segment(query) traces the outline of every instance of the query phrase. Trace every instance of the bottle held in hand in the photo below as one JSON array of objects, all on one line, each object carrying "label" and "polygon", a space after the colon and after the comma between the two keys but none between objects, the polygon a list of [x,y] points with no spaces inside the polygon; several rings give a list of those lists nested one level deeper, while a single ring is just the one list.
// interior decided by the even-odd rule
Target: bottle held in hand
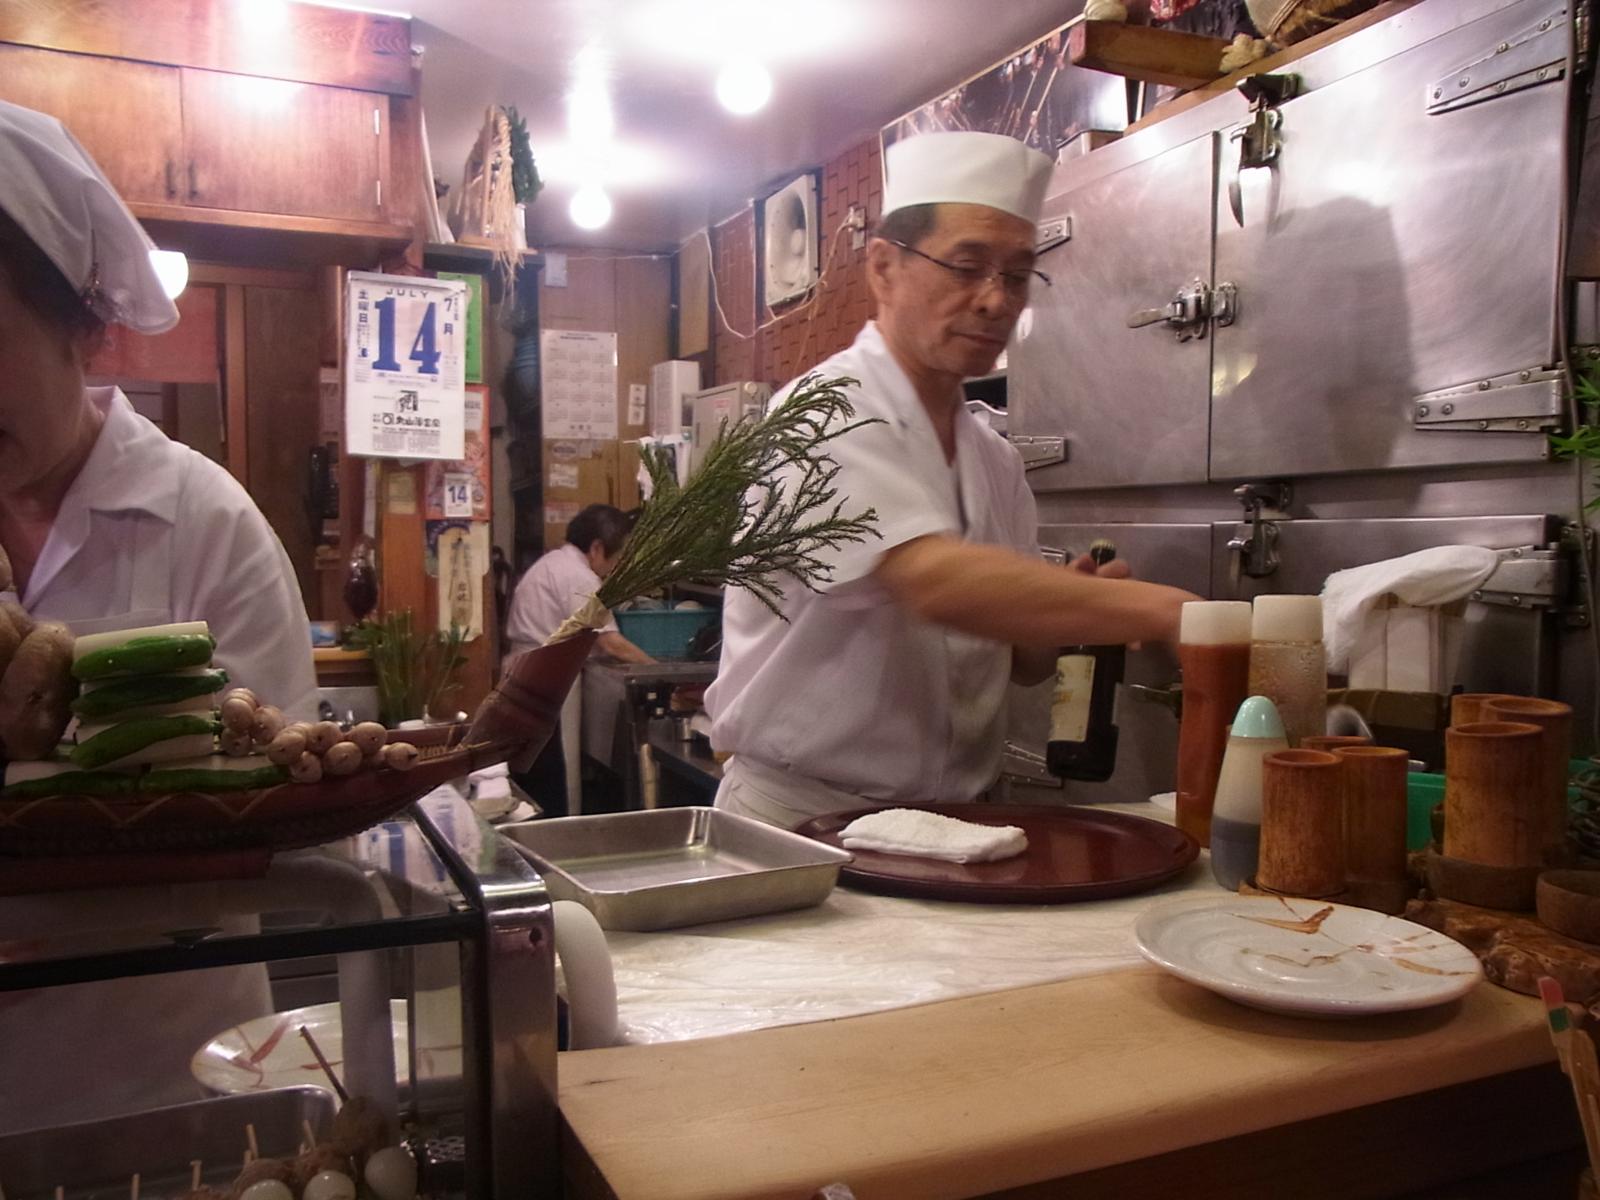
[{"label": "bottle held in hand", "polygon": [[[1108,781],[1115,768],[1118,738],[1117,711],[1118,690],[1124,676],[1126,648],[1121,644],[1101,646],[1078,645],[1064,648],[1058,658],[1049,737],[1046,749],[1047,768],[1058,777],[1089,782]],[[1097,568],[1115,559],[1115,546],[1103,538],[1092,543],[1089,553]]]}]

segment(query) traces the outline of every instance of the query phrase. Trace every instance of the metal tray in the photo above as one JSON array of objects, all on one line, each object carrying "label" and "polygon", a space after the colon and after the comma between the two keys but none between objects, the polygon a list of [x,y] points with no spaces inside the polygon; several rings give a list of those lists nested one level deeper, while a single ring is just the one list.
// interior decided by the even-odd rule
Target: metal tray
[{"label": "metal tray", "polygon": [[246,1125],[253,1125],[263,1156],[292,1157],[303,1140],[302,1122],[308,1122],[319,1136],[330,1130],[335,1111],[333,1097],[318,1087],[295,1087],[260,1093],[222,1097],[101,1120],[0,1135],[0,1180],[7,1200],[50,1200],[59,1185],[72,1200],[127,1200],[133,1173],[140,1174],[141,1195],[164,1197],[188,1192],[192,1159],[202,1161],[203,1181],[226,1191],[239,1172],[247,1143]]},{"label": "metal tray", "polygon": [[827,897],[851,854],[749,818],[704,807],[679,807],[503,824],[499,829],[544,875],[551,896],[583,903],[605,929],[647,931],[709,922],[815,905]]}]

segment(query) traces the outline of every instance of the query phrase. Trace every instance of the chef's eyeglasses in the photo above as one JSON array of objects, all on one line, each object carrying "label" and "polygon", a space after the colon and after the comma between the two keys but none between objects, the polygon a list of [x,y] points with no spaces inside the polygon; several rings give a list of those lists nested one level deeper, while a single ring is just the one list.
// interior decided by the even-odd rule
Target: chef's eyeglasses
[{"label": "chef's eyeglasses", "polygon": [[1053,286],[1050,277],[1037,269],[1017,269],[1005,270],[986,264],[953,263],[927,254],[898,239],[885,239],[891,244],[922,258],[948,271],[965,287],[977,291],[998,277],[1007,293],[1024,296],[1035,279],[1047,286]]}]

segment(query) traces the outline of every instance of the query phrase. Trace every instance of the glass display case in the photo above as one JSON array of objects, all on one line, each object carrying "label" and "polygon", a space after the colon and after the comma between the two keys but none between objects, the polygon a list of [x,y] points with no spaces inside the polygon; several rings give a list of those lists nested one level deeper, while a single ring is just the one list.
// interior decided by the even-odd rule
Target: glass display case
[{"label": "glass display case", "polygon": [[[0,901],[0,1064],[0,1151],[0,1187],[8,1200],[126,1196],[137,1173],[146,1197],[177,1197],[202,1180],[227,1192],[248,1153],[289,1160],[327,1135],[339,1103],[331,1081],[377,1108],[419,1161],[423,1195],[522,1198],[560,1194],[556,1089],[557,1016],[552,912],[542,879],[446,784],[393,819],[326,846],[277,854],[259,878],[9,896]],[[319,970],[330,1002],[272,1011],[314,996]],[[269,965],[280,1004],[266,1003]]]}]

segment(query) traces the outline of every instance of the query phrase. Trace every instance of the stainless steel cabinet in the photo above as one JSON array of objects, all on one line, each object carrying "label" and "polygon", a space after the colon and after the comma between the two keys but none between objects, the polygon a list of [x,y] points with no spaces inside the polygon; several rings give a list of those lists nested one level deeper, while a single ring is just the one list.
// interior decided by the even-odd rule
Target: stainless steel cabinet
[{"label": "stainless steel cabinet", "polygon": [[1012,436],[1066,439],[1067,462],[1030,471],[1033,489],[1048,492],[1542,460],[1561,406],[1554,376],[1561,138],[1570,87],[1562,64],[1566,10],[1550,0],[1453,0],[1416,7],[1290,65],[1298,93],[1260,106],[1270,130],[1270,163],[1239,170],[1249,114],[1239,94],[1225,94],[1060,169],[1044,217],[1070,221],[1070,239],[1040,257],[1057,286],[1039,292],[1019,325],[1008,365]]},{"label": "stainless steel cabinet", "polygon": [[[1215,332],[1211,438],[1211,477],[1284,476],[1447,464],[1464,465],[1544,458],[1548,448],[1534,421],[1523,432],[1448,431],[1417,424],[1418,398],[1435,391],[1548,367],[1554,360],[1561,133],[1567,92],[1557,79],[1498,93],[1460,108],[1435,108],[1433,83],[1448,77],[1452,93],[1502,46],[1529,45],[1535,62],[1560,52],[1561,37],[1537,27],[1557,6],[1529,2],[1512,6],[1280,104],[1276,119],[1281,146],[1272,167],[1237,171],[1239,141],[1230,130],[1217,197],[1216,275],[1238,286],[1238,317]],[[1526,402],[1516,388],[1496,388],[1484,401]],[[1237,209],[1228,183],[1238,174]]]},{"label": "stainless steel cabinet", "polygon": [[1209,133],[1171,151],[1099,179],[1051,203],[1045,217],[1070,221],[1070,239],[1041,256],[1040,267],[1054,278],[1053,288],[1036,287],[1008,358],[1010,436],[1064,436],[1068,461],[1029,472],[1035,490],[1186,483],[1205,481],[1211,340],[1197,337],[1181,343],[1161,322],[1130,329],[1128,315],[1168,305],[1177,289],[1195,281],[1210,284],[1216,138]]}]

